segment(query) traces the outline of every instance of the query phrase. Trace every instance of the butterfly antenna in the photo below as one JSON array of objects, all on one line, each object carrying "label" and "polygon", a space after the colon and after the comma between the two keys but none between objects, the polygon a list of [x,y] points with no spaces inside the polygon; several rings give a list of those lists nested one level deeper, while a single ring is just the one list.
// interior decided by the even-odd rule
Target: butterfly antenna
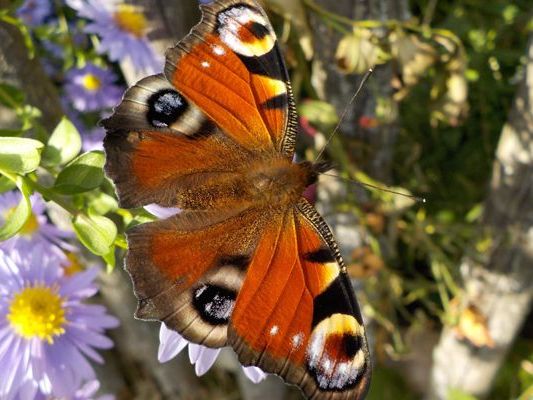
[{"label": "butterfly antenna", "polygon": [[329,136],[326,142],[322,148],[319,152],[315,160],[316,163],[320,158],[333,137],[337,132],[343,120],[347,113],[350,106],[356,98],[360,92],[362,88],[374,70],[371,67],[365,74],[362,79],[360,83],[358,88],[344,109],[335,128]]},{"label": "butterfly antenna", "polygon": [[418,202],[422,203],[426,203],[426,198],[417,196],[400,192],[394,190],[379,186],[363,182],[353,179],[347,178],[337,175],[325,173],[319,173],[321,175],[338,178],[351,183],[354,183],[360,186],[367,187],[394,194],[406,197]]}]

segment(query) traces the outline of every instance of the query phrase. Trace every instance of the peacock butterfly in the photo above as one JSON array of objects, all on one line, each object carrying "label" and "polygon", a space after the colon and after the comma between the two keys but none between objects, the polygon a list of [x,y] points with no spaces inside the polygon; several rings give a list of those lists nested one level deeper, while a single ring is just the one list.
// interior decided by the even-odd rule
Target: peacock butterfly
[{"label": "peacock butterfly", "polygon": [[201,6],[203,17],[187,36],[167,52],[164,74],[145,77],[128,90],[112,116],[103,122],[107,132],[104,144],[107,156],[105,171],[115,184],[121,207],[140,207],[153,203],[167,207],[179,207],[183,211],[167,219],[135,226],[127,232],[129,249],[125,261],[138,301],[137,318],[161,321],[190,341],[212,347],[232,346],[242,365],[255,365],[296,385],[311,399],[363,399],[368,388],[371,372],[369,352],[362,317],[337,246],[330,230],[315,208],[301,196],[305,188],[315,182],[324,165],[307,162],[293,163],[297,118],[288,75],[275,34],[264,11],[254,0],[219,0]]}]

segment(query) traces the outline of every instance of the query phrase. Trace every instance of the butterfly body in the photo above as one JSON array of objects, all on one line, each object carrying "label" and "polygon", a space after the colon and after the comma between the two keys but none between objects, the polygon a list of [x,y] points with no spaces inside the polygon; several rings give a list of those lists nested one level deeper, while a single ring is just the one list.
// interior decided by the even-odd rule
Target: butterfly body
[{"label": "butterfly body", "polygon": [[258,158],[234,171],[218,175],[212,179],[208,179],[204,176],[198,181],[190,183],[195,191],[178,195],[177,203],[188,209],[238,209],[244,207],[262,208],[266,212],[273,209],[284,209],[297,203],[306,187],[316,181],[316,174],[310,163],[292,163],[283,157],[266,157]]},{"label": "butterfly body", "polygon": [[161,321],[191,341],[211,347],[232,346],[243,365],[256,365],[300,387],[308,398],[320,400],[363,399],[370,381],[370,360],[363,322],[342,258],[329,228],[311,204],[302,197],[305,188],[316,181],[318,174],[328,168],[326,163],[293,162],[297,118],[287,71],[273,30],[265,13],[254,0],[218,0],[202,6],[203,18],[189,35],[168,51],[165,73],[145,78],[129,89],[111,117],[103,122],[105,127],[106,173],[114,181],[121,207],[132,208],[155,203],[164,207],[179,207],[181,212],[169,218],[135,226],[127,232],[129,250],[125,261],[138,301],[137,318]]}]

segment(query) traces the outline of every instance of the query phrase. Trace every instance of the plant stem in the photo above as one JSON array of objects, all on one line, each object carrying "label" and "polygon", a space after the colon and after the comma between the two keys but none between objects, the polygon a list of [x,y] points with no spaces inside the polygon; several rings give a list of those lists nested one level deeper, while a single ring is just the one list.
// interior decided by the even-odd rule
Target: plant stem
[{"label": "plant stem", "polygon": [[30,187],[35,191],[39,192],[43,197],[49,200],[54,202],[67,211],[73,216],[79,215],[79,211],[71,204],[66,201],[59,195],[52,190],[40,184],[36,181],[32,179],[27,176],[24,176],[23,179],[27,184]]}]

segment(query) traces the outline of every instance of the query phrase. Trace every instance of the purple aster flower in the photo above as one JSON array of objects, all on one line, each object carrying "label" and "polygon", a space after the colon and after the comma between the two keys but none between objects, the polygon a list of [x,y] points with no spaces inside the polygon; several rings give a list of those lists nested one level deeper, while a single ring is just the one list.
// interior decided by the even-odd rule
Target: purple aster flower
[{"label": "purple aster flower", "polygon": [[94,380],[84,384],[82,387],[75,392],[73,400],[114,400],[116,396],[108,395],[104,395],[96,397],[95,396],[100,387],[100,383],[96,380]]},{"label": "purple aster flower", "polygon": [[[211,368],[222,349],[214,349],[189,342],[176,332],[167,328],[163,322],[160,328],[160,343],[158,353],[158,359],[161,363],[166,362],[175,357],[188,345],[188,351],[190,362],[194,365],[197,376],[202,376]],[[242,368],[245,375],[254,383],[258,383],[265,379],[266,375],[259,367],[252,366]]]},{"label": "purple aster flower", "polygon": [[161,71],[163,67],[163,59],[153,51],[146,37],[148,22],[139,7],[130,4],[126,4],[119,0],[66,0],[67,4],[78,12],[79,16],[91,21],[85,28],[85,32],[99,35],[102,40],[97,51],[102,54],[107,54],[111,61],[120,61],[129,58],[136,69],[145,73],[156,73]]},{"label": "purple aster flower", "polygon": [[[51,247],[51,251],[61,254],[60,248],[71,251],[76,248],[64,240],[73,237],[73,233],[62,230],[50,223],[46,216],[46,206],[40,194],[35,193],[30,198],[32,206],[32,212],[28,220],[21,230],[13,237],[3,242],[0,242],[0,250],[5,250],[9,251],[17,248],[20,252],[29,251],[37,244],[41,244]],[[4,224],[20,201],[22,195],[17,191],[11,191],[0,194],[0,224]]]},{"label": "purple aster flower", "polygon": [[26,24],[30,26],[34,26],[41,25],[44,21],[52,12],[52,8],[50,0],[26,0],[22,5],[16,12],[17,16],[23,20]]},{"label": "purple aster flower", "polygon": [[100,127],[96,127],[86,132],[83,132],[81,136],[82,138],[82,150],[85,152],[96,150],[103,150],[103,140],[105,136],[105,130]]},{"label": "purple aster flower", "polygon": [[[108,395],[96,396],[97,392],[100,387],[100,383],[96,380],[92,380],[85,383],[77,390],[72,394],[71,400],[114,400],[116,396]],[[48,396],[41,392],[37,392],[34,398],[27,396],[25,392],[19,392],[19,394],[15,400],[24,400],[32,398],[34,400],[50,400],[49,396]]]},{"label": "purple aster flower", "polygon": [[118,326],[118,321],[107,313],[103,306],[82,303],[97,292],[97,287],[93,282],[98,272],[95,267],[66,277],[57,256],[42,246],[37,246],[23,258],[18,251],[8,252],[0,251],[0,398],[4,400],[33,399],[40,393],[48,398],[53,397],[73,399],[83,398],[84,384],[95,379],[95,373],[88,359],[100,363],[104,361],[95,349],[107,349],[112,347],[112,341],[104,335],[104,330]]},{"label": "purple aster flower", "polygon": [[74,109],[84,112],[96,111],[115,106],[120,100],[125,89],[115,84],[116,76],[112,71],[101,68],[93,64],[88,64],[81,68],[71,69],[66,75],[65,91],[68,101],[70,101]]}]

